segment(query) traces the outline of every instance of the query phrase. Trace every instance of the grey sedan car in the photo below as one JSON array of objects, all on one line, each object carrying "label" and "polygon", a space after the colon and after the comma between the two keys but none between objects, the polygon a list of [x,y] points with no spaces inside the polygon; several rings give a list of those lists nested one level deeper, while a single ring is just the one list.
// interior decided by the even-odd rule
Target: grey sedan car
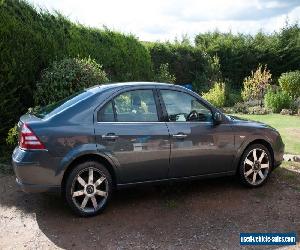
[{"label": "grey sedan car", "polygon": [[18,124],[19,132],[19,144],[13,152],[12,160],[17,183],[24,192],[61,191],[70,207],[80,216],[89,216],[101,213],[111,198],[113,189],[144,183],[154,183],[166,181],[237,175],[243,184],[252,187],[260,186],[266,182],[272,170],[283,161],[284,145],[278,132],[273,128],[264,124],[240,119],[225,115],[195,93],[183,87],[170,84],[141,82],[137,83],[129,82],[96,86],[82,91],[60,102],[44,107],[34,115],[28,114],[21,117]]}]

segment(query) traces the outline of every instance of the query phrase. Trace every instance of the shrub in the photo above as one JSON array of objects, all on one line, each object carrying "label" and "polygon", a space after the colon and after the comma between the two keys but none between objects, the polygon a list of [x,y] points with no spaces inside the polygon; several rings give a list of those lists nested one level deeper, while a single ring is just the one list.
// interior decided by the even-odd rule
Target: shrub
[{"label": "shrub", "polygon": [[18,138],[18,134],[17,125],[16,125],[10,129],[7,135],[6,139],[6,143],[10,146],[16,146],[17,144]]},{"label": "shrub", "polygon": [[260,102],[260,106],[262,106],[262,101],[266,90],[269,86],[272,80],[270,71],[269,70],[268,71],[266,65],[263,69],[261,65],[260,65],[255,72],[251,71],[251,76],[246,77],[244,80],[243,85],[242,96],[245,101],[252,99],[258,99]]},{"label": "shrub", "polygon": [[278,113],[283,109],[290,109],[293,105],[293,101],[289,94],[283,91],[268,91],[266,95],[265,96],[265,106],[273,111],[273,112]]},{"label": "shrub", "polygon": [[300,96],[300,72],[298,69],[297,71],[287,72],[288,73],[283,73],[278,80],[280,85],[281,89],[287,93],[293,98],[295,99]]},{"label": "shrub", "polygon": [[267,108],[259,106],[256,106],[252,107],[248,107],[247,112],[248,110],[248,114],[259,115],[263,115],[271,113],[269,112],[271,111]]},{"label": "shrub", "polygon": [[225,105],[229,107],[233,106],[237,103],[242,101],[242,99],[240,91],[233,90],[231,89],[227,89],[226,92],[226,96]]},{"label": "shrub", "polygon": [[223,107],[225,104],[225,83],[218,83],[216,82],[210,90],[206,93],[202,94],[202,97],[217,107]]},{"label": "shrub", "polygon": [[236,113],[240,113],[247,114],[248,112],[248,105],[243,102],[239,102],[235,104],[233,108],[233,112]]},{"label": "shrub", "polygon": [[176,80],[175,76],[170,73],[169,70],[169,64],[167,63],[163,64],[161,64],[157,73],[156,72],[155,81],[160,82],[170,83],[174,83]]},{"label": "shrub", "polygon": [[37,105],[46,105],[58,101],[67,97],[87,87],[108,82],[108,79],[105,72],[102,70],[102,66],[96,63],[96,61],[89,58],[85,59],[73,58],[67,58],[60,61],[56,61],[51,64],[50,67],[43,71],[41,79],[37,84],[37,89],[34,97]]}]

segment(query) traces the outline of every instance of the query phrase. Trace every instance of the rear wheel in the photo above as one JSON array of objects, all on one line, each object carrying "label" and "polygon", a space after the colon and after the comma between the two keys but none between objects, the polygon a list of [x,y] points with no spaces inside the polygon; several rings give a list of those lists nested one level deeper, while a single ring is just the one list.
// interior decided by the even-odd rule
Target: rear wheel
[{"label": "rear wheel", "polygon": [[101,164],[97,162],[92,161],[88,161],[80,164],[75,167],[71,172],[67,178],[64,192],[67,202],[73,211],[77,214],[84,217],[97,215],[102,212],[105,208],[111,196],[112,190],[112,180],[110,175],[107,169]]},{"label": "rear wheel", "polygon": [[247,148],[243,154],[240,164],[239,169],[239,176],[242,183],[248,186],[253,187],[257,187],[263,185],[267,180],[271,172],[272,163],[272,159],[269,151],[264,145],[258,144],[253,144]]}]

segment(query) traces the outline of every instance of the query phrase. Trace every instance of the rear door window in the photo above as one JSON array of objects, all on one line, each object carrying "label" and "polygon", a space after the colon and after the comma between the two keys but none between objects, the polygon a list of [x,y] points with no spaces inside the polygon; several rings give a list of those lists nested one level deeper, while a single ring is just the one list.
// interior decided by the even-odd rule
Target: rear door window
[{"label": "rear door window", "polygon": [[155,122],[159,121],[156,104],[154,98],[154,94],[152,90],[135,90],[131,91],[125,92],[116,97],[111,101],[104,106],[98,113],[98,121],[105,122],[117,121],[118,122]]}]

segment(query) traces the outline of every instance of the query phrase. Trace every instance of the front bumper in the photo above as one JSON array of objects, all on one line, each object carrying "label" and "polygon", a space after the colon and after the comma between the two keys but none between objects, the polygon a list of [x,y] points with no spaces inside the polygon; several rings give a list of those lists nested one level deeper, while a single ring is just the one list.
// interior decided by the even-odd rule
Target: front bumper
[{"label": "front bumper", "polygon": [[285,147],[284,142],[283,144],[282,140],[280,136],[279,139],[277,141],[276,146],[274,152],[274,169],[281,165],[281,164],[284,159],[283,159]]}]

